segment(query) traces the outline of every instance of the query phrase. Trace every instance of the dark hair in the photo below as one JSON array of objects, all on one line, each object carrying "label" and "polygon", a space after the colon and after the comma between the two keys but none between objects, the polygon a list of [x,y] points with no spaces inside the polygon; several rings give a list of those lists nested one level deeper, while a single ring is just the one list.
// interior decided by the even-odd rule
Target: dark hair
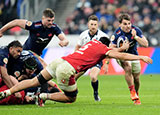
[{"label": "dark hair", "polygon": [[98,17],[95,15],[91,15],[90,17],[89,15],[88,21],[92,20],[97,21],[98,21]]},{"label": "dark hair", "polygon": [[43,16],[51,18],[55,17],[55,14],[53,10],[49,8],[46,8],[43,12]]},{"label": "dark hair", "polygon": [[25,68],[32,70],[36,69],[37,67],[37,62],[34,57],[31,57],[27,58],[24,62],[25,66],[24,64]]},{"label": "dark hair", "polygon": [[100,41],[108,47],[109,47],[110,41],[108,37],[101,37],[99,41]]},{"label": "dark hair", "polygon": [[123,13],[121,14],[120,14],[118,19],[119,23],[122,23],[123,18],[124,19],[130,21],[131,19],[130,15],[127,13]]},{"label": "dark hair", "polygon": [[22,48],[22,44],[17,40],[16,40],[12,41],[12,42],[8,44],[8,48],[13,47],[18,47]]}]

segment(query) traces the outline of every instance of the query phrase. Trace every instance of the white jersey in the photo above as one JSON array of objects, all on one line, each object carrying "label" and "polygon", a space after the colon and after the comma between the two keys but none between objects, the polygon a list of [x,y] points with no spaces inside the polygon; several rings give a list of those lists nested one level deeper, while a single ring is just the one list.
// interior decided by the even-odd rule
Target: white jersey
[{"label": "white jersey", "polygon": [[106,37],[109,38],[109,36],[105,33],[98,29],[98,31],[96,32],[97,33],[92,36],[89,34],[89,30],[85,30],[85,31],[81,33],[77,44],[81,46],[85,45],[85,44],[94,39],[98,40],[102,37]]}]

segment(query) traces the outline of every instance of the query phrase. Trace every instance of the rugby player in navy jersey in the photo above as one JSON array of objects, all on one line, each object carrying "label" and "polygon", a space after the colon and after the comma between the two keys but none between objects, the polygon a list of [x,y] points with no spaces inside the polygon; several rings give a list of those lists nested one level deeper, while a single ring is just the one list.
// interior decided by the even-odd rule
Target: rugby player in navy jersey
[{"label": "rugby player in navy jersey", "polygon": [[[8,74],[13,76],[17,79],[14,79],[12,76],[11,79],[15,84],[19,82],[17,81],[21,81],[26,79],[30,79],[36,76],[43,68],[42,64],[40,62],[36,56],[29,51],[25,50],[24,49],[21,53],[21,54],[17,59],[13,59],[8,62],[7,67]],[[1,104],[34,104],[36,101],[38,105],[38,101],[35,100],[39,99],[37,97],[39,93],[50,93],[59,92],[61,91],[56,84],[56,83],[50,80],[51,81],[47,81],[49,82],[41,85],[42,86],[31,88],[25,89],[25,90],[20,92],[22,96],[23,97],[18,98],[13,95],[10,96],[5,99],[1,100],[0,103]],[[8,89],[8,87],[4,84],[3,83],[0,87],[0,91],[2,91]],[[43,106],[43,104],[42,102],[40,106]]]},{"label": "rugby player in navy jersey", "polygon": [[[35,77],[32,79],[28,80],[24,80],[20,82],[11,88],[7,90],[0,92],[0,99],[2,99],[18,91],[31,87],[40,86],[38,85],[43,84],[52,79],[56,79],[59,86],[64,92],[59,92],[50,94],[48,93],[41,93],[38,97],[44,100],[49,100],[67,103],[68,102],[74,102],[76,99],[78,91],[77,86],[77,84],[74,78],[75,73],[85,71],[96,64],[100,61],[107,57],[112,58],[114,58],[124,60],[141,60],[147,63],[152,63],[152,59],[146,56],[139,56],[126,53],[121,53],[115,50],[109,49],[106,45],[110,42],[106,37],[102,37],[99,41],[95,40],[93,40],[89,42],[83,46],[78,50],[71,54],[55,60],[52,62],[45,68]],[[122,51],[128,48],[129,45],[126,44],[129,44],[124,42],[121,48],[118,48]]]},{"label": "rugby player in navy jersey", "polygon": [[34,22],[29,21],[24,19],[16,19],[10,22],[3,26],[0,30],[0,37],[2,36],[5,31],[16,26],[18,26],[29,31],[29,36],[27,40],[25,42],[23,46],[23,49],[26,50],[30,50],[34,52],[39,55],[41,55],[44,48],[46,47],[53,37],[55,34],[59,39],[60,40],[59,44],[61,47],[66,46],[67,46],[69,42],[66,38],[64,34],[60,28],[54,23],[53,24],[55,17],[55,13],[50,9],[48,8],[43,11],[43,13],[42,20]]},{"label": "rugby player in navy jersey", "polygon": [[[10,59],[15,58],[13,59],[17,59],[20,55],[20,54],[22,51],[22,46],[20,42],[16,40],[17,41],[12,41],[12,42],[7,45],[9,46],[4,46],[0,47],[0,86],[4,84],[8,85],[6,86],[10,88],[15,85],[15,82],[10,78],[14,76],[10,76],[8,73],[7,69],[7,65]],[[20,97],[21,97],[21,94],[20,93],[16,93],[15,96]]]},{"label": "rugby player in navy jersey", "polygon": [[[120,24],[119,26],[120,27],[116,29],[114,33],[111,37],[111,41],[112,41],[111,47],[117,47],[118,43],[118,38],[122,36],[125,36],[129,42],[130,46],[128,50],[126,52],[131,54],[138,55],[137,48],[138,42],[141,46],[146,47],[148,47],[148,42],[145,36],[143,35],[141,29],[137,27],[133,25],[132,25],[130,16],[126,13],[122,13],[119,17],[118,19]],[[118,60],[117,62],[121,65],[125,72],[125,78],[129,88],[130,92],[131,99],[133,100],[135,105],[140,105],[141,103],[138,95],[138,91],[140,86],[140,80],[139,80],[141,69],[140,61],[138,60],[130,61]]]}]

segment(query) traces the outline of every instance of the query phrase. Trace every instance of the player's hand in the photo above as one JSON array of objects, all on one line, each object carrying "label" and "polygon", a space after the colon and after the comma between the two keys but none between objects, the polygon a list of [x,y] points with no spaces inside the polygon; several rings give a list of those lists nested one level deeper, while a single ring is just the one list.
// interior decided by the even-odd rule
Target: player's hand
[{"label": "player's hand", "polygon": [[135,29],[132,29],[131,33],[133,37],[133,39],[136,35],[137,34]]},{"label": "player's hand", "polygon": [[25,100],[28,102],[33,101],[33,98],[29,96],[25,96]]},{"label": "player's hand", "polygon": [[108,64],[104,64],[103,68],[104,72],[104,74],[107,74],[108,72]]},{"label": "player's hand", "polygon": [[62,40],[64,41],[60,41],[59,44],[61,47],[67,46],[69,43],[69,41],[67,40]]},{"label": "player's hand", "polygon": [[122,44],[121,48],[123,51],[127,51],[129,48],[129,43],[126,39],[123,43],[123,46]]},{"label": "player's hand", "polygon": [[147,56],[141,56],[142,61],[146,62],[148,64],[152,64],[153,62],[153,60]]},{"label": "player's hand", "polygon": [[26,75],[20,75],[22,76],[18,77],[18,78],[19,81],[30,78]]},{"label": "player's hand", "polygon": [[3,34],[0,30],[0,38],[1,36],[2,38]]},{"label": "player's hand", "polygon": [[14,94],[15,96],[15,97],[19,98],[23,97],[22,96],[20,92],[18,92]]}]

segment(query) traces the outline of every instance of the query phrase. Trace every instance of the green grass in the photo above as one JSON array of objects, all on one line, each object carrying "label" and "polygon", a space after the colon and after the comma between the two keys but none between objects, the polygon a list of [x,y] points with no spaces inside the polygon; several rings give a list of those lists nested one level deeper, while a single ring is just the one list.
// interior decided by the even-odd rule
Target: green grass
[{"label": "green grass", "polygon": [[88,77],[81,77],[78,81],[78,85],[79,91],[77,99],[75,103],[71,104],[67,104],[49,101],[48,100],[44,107],[39,107],[35,105],[6,105],[0,106],[0,115],[52,115],[104,115],[159,115],[160,113],[160,75],[152,75],[154,76],[147,75],[143,75],[140,77],[141,83],[141,85],[139,93],[142,104],[138,106],[133,105],[133,103],[130,98],[128,87],[124,79],[123,75],[119,76],[99,76],[99,93],[101,98],[101,102],[95,102],[93,98],[93,92],[91,87],[90,78]]}]

